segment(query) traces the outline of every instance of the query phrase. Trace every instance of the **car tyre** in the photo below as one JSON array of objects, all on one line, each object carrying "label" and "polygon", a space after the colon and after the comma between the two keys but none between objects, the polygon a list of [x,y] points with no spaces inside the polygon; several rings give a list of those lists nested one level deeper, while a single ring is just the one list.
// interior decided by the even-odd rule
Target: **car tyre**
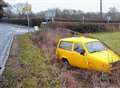
[{"label": "car tyre", "polygon": [[67,59],[63,59],[63,67],[67,69],[70,67],[69,61]]}]

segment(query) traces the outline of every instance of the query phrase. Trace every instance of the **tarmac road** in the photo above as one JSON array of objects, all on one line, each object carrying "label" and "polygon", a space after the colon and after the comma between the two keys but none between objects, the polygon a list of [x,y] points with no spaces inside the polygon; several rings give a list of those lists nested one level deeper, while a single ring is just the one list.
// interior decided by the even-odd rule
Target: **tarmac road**
[{"label": "tarmac road", "polygon": [[25,27],[16,25],[1,23],[0,24],[0,76],[4,70],[7,59],[9,55],[10,49],[12,42],[14,36],[16,35],[23,34],[28,32],[28,28],[30,30],[32,30],[32,28]]}]

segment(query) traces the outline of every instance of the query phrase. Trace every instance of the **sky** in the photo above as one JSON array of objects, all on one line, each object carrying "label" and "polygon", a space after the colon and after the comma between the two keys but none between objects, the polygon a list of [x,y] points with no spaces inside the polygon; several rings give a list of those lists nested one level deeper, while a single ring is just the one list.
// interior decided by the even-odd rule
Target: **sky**
[{"label": "sky", "polygon": [[[17,3],[25,3],[27,2],[32,5],[32,8],[33,12],[38,12],[43,11],[49,9],[55,8],[66,9],[70,9],[81,10],[85,12],[99,12],[99,6],[100,6],[99,4],[100,0],[4,0],[7,2],[12,5],[13,5]],[[103,12],[107,12],[108,11],[110,7],[115,7],[119,10],[117,11],[120,11],[120,0],[103,0]]]}]

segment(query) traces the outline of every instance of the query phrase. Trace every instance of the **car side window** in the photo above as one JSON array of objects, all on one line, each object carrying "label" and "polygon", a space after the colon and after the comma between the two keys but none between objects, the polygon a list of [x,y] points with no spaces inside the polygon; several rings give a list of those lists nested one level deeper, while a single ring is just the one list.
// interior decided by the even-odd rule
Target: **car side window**
[{"label": "car side window", "polygon": [[82,46],[79,44],[74,44],[74,51],[78,52],[79,53],[83,51],[84,50]]},{"label": "car side window", "polygon": [[67,50],[72,51],[72,43],[68,42],[60,42],[59,48],[61,48]]}]

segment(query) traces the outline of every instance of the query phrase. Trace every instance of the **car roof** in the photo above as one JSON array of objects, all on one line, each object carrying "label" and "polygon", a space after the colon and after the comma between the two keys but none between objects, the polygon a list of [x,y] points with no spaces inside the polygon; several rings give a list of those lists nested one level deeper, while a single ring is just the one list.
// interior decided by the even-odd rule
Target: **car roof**
[{"label": "car roof", "polygon": [[76,37],[64,38],[59,41],[63,41],[76,43],[86,43],[98,41],[100,40],[96,39],[95,39],[87,37],[81,36],[83,37]]}]

